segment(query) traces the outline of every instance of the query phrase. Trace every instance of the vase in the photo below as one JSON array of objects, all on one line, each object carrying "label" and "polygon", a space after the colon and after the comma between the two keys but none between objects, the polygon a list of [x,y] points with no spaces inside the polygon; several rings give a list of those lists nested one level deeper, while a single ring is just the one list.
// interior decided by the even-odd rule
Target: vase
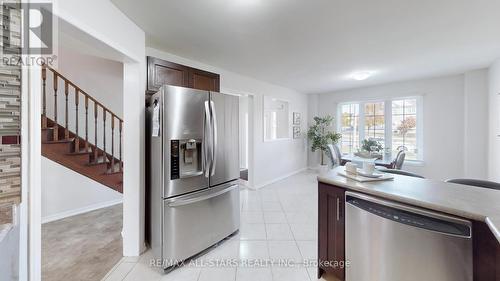
[{"label": "vase", "polygon": [[320,165],[318,169],[319,174],[324,174],[329,172],[330,170],[330,166],[328,165]]}]

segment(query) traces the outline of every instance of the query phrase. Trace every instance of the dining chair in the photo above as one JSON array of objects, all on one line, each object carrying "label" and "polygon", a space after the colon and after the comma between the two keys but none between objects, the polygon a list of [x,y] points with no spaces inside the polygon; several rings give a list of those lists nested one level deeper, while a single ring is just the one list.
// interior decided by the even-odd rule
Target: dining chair
[{"label": "dining chair", "polygon": [[342,155],[340,149],[337,144],[333,144],[332,146],[333,146],[337,161],[338,161],[338,165],[342,165]]},{"label": "dining chair", "polygon": [[404,163],[405,158],[406,154],[407,153],[403,150],[399,150],[395,159],[394,160],[392,165],[391,165],[393,169],[401,170]]},{"label": "dining chair", "polygon": [[445,182],[460,184],[485,188],[491,189],[500,190],[500,183],[496,182],[482,180],[474,179],[449,179]]},{"label": "dining chair", "polygon": [[333,168],[341,165],[341,156],[339,148],[336,145],[332,144],[328,144],[327,147],[328,152],[327,155],[331,162],[331,168]]},{"label": "dining chair", "polygon": [[401,147],[402,146],[398,147],[396,156],[391,162],[389,166],[380,166],[376,168],[378,169],[395,169],[395,165],[398,158],[400,154],[403,150],[400,149]]},{"label": "dining chair", "polygon": [[395,169],[379,168],[378,171],[386,173],[396,174],[401,175],[413,177],[418,178],[426,178],[422,176],[408,171]]},{"label": "dining chair", "polygon": [[402,146],[398,146],[396,150],[399,151],[403,150],[404,151],[408,151],[408,148],[406,146],[400,145]]}]

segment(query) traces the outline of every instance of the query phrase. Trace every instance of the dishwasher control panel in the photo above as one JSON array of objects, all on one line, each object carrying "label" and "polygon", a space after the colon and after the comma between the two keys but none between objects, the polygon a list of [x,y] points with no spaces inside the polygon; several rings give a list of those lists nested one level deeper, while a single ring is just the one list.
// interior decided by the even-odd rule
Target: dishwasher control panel
[{"label": "dishwasher control panel", "polygon": [[470,226],[421,214],[384,205],[361,199],[348,195],[346,197],[346,203],[350,204],[356,207],[366,211],[372,214],[380,217],[407,225],[452,235],[471,237],[471,230]]}]

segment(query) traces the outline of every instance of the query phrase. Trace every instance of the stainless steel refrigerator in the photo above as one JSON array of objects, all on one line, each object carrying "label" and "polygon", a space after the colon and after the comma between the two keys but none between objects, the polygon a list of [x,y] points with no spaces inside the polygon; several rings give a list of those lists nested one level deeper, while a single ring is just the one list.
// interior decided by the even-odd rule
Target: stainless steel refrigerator
[{"label": "stainless steel refrigerator", "polygon": [[212,246],[238,230],[240,222],[239,205],[239,187],[237,183],[239,176],[239,102],[238,97],[219,93],[164,85],[159,91],[151,97],[147,118],[150,152],[149,218],[149,243],[156,259],[161,259],[163,268],[170,269],[179,262],[189,258]]}]

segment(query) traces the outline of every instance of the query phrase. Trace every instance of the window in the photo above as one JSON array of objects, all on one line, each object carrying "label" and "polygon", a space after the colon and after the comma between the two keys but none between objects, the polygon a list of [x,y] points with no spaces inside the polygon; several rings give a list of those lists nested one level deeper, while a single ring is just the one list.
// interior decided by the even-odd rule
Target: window
[{"label": "window", "polygon": [[346,154],[355,152],[352,150],[359,146],[359,104],[345,104],[341,106],[341,129],[340,129],[342,137],[341,140],[341,151]]},{"label": "window", "polygon": [[385,136],[385,116],[384,112],[385,104],[384,102],[376,102],[374,103],[365,103],[364,110],[364,127],[365,131],[364,138],[367,139],[367,138],[374,139],[384,144]]},{"label": "window", "polygon": [[404,99],[402,100],[396,100],[392,101],[392,145],[393,151],[397,151],[401,147],[405,147],[407,150],[406,158],[412,160],[418,159],[417,132],[417,99]]},{"label": "window", "polygon": [[342,136],[341,143],[341,150],[343,154],[350,154],[358,151],[360,144],[360,140],[369,139],[374,139],[378,141],[388,150],[396,153],[400,147],[404,147],[407,151],[406,160],[422,160],[421,138],[420,128],[422,115],[418,113],[421,105],[421,98],[415,97],[413,98],[403,98],[391,100],[343,103],[339,105],[338,127]]}]

